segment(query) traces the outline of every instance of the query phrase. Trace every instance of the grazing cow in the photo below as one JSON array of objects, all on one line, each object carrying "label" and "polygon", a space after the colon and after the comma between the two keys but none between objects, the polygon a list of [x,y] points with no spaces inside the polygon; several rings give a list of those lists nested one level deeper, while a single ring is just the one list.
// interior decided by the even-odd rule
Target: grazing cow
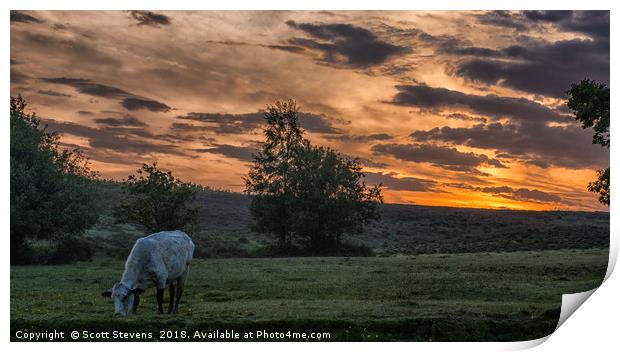
[{"label": "grazing cow", "polygon": [[[113,288],[101,294],[106,297],[112,297],[115,307],[115,315],[125,315],[136,312],[139,302],[139,295],[147,289],[153,287],[157,288],[157,300],[159,313],[163,313],[163,297],[165,288],[168,284],[170,288],[170,298],[168,310],[168,314],[177,314],[178,306],[188,274],[189,266],[193,256],[194,244],[188,235],[181,231],[162,231],[137,240],[127,259],[124,272],[120,282],[114,284]],[[175,299],[175,285],[176,287],[176,302]]]}]

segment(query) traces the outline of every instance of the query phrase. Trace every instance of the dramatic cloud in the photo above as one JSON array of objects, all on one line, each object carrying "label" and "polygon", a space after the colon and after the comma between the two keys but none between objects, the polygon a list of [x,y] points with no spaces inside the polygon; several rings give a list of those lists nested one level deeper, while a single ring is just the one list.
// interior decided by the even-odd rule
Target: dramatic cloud
[{"label": "dramatic cloud", "polygon": [[146,126],[145,123],[130,115],[126,115],[121,118],[101,118],[93,120],[98,124],[102,124],[104,125],[117,127],[118,126],[130,126],[137,127]]},{"label": "dramatic cloud", "polygon": [[525,45],[516,45],[503,49],[504,58],[511,59],[493,60],[478,58],[459,63],[456,70],[457,74],[472,80],[489,84],[498,84],[515,89],[527,92],[561,98],[565,98],[565,91],[570,88],[571,84],[586,78],[608,83],[609,79],[609,41],[598,41],[574,39],[548,43],[533,43]]},{"label": "dramatic cloud", "polygon": [[407,47],[394,45],[381,40],[372,32],[364,28],[354,26],[350,24],[321,24],[299,23],[292,21],[285,22],[291,27],[302,31],[316,39],[298,38],[289,39],[288,43],[293,45],[319,51],[323,53],[322,61],[332,64],[363,68],[384,63],[393,56],[408,53],[412,50]]},{"label": "dramatic cloud", "polygon": [[135,10],[130,12],[131,17],[138,21],[137,25],[146,25],[154,27],[158,27],[161,25],[170,25],[171,21],[169,17],[165,15],[156,13],[149,11],[141,11]]},{"label": "dramatic cloud", "polygon": [[396,173],[381,173],[365,172],[365,182],[372,185],[382,184],[387,189],[395,191],[408,191],[419,192],[434,191],[433,186],[437,183],[431,180],[412,177],[395,177]]},{"label": "dramatic cloud", "polygon": [[[103,150],[127,154],[148,155],[152,155],[153,153],[180,156],[187,156],[184,152],[175,145],[158,143],[158,137],[141,129],[134,129],[94,128],[75,123],[59,121],[51,119],[43,119],[42,122],[48,126],[49,130],[65,134],[86,138],[91,148],[99,151],[98,156],[104,155]],[[139,136],[143,138],[135,138]]]},{"label": "dramatic cloud", "polygon": [[571,84],[586,78],[609,83],[609,38],[610,22],[609,11],[526,11],[522,13],[516,12],[494,11],[478,15],[478,22],[522,30],[543,24],[554,26],[559,32],[573,32],[588,35],[590,39],[571,39],[552,42],[523,36],[518,38],[520,43],[499,49],[468,47],[464,47],[462,41],[455,39],[446,41],[438,45],[442,52],[465,56],[478,56],[474,59],[461,61],[456,64],[456,74],[471,80],[492,85],[501,85],[526,92],[560,98],[565,98],[565,92]]},{"label": "dramatic cloud", "polygon": [[454,148],[439,146],[428,144],[392,144],[379,144],[371,147],[371,151],[376,155],[389,155],[401,160],[422,163],[430,163],[434,166],[450,170],[470,173],[475,174],[482,174],[475,168],[481,166],[486,166],[500,168],[506,168],[499,160],[490,158],[483,154],[467,153],[461,152]]},{"label": "dramatic cloud", "polygon": [[609,39],[610,29],[610,12],[606,10],[604,11],[562,11],[558,10],[546,11],[535,10],[531,11],[524,11],[524,16],[529,20],[537,22],[543,22],[550,23],[557,27],[561,31],[582,33],[596,39],[605,38]]},{"label": "dramatic cloud", "polygon": [[120,98],[132,96],[132,94],[124,90],[114,87],[101,84],[95,83],[88,79],[60,77],[58,78],[40,78],[41,81],[48,83],[71,86],[81,93],[99,97],[114,98]]},{"label": "dramatic cloud", "polygon": [[124,98],[120,104],[128,110],[133,110],[146,109],[155,112],[167,112],[171,110],[169,106],[163,103],[154,100],[134,97]]},{"label": "dramatic cloud", "polygon": [[393,98],[392,104],[407,106],[414,106],[429,109],[452,108],[464,107],[476,113],[496,119],[505,117],[522,121],[537,121],[542,122],[546,121],[565,122],[567,119],[544,105],[522,98],[505,97],[494,95],[473,95],[443,88],[436,88],[423,85],[401,85],[396,87],[399,91]]},{"label": "dramatic cloud", "polygon": [[468,121],[472,121],[486,123],[487,119],[483,117],[473,116],[465,114],[459,113],[453,113],[446,116],[448,119],[459,120]]},{"label": "dramatic cloud", "polygon": [[171,110],[169,106],[163,103],[150,99],[138,97],[122,89],[116,87],[95,83],[88,79],[60,77],[58,78],[40,78],[43,82],[70,86],[82,93],[98,97],[122,99],[119,103],[128,110],[132,110],[147,109],[154,112],[167,112]]},{"label": "dramatic cloud", "polygon": [[33,16],[27,14],[19,11],[14,11],[13,9],[10,13],[10,22],[33,23],[42,23],[42,21]]},{"label": "dramatic cloud", "polygon": [[257,152],[256,147],[246,146],[238,146],[226,144],[221,144],[211,147],[207,148],[193,149],[193,151],[203,153],[210,153],[219,154],[231,158],[237,159],[246,162],[252,161],[254,156]]},{"label": "dramatic cloud", "polygon": [[[198,126],[195,128],[206,130],[211,130],[214,132],[222,134],[233,134],[246,133],[254,131],[261,127],[264,122],[264,112],[260,110],[254,113],[236,114],[206,113],[192,112],[182,116],[177,116],[178,119],[195,121],[210,124],[207,126]],[[320,115],[303,112],[299,114],[299,123],[301,127],[312,133],[331,134],[337,134],[341,132],[332,125],[326,115]],[[172,127],[180,129],[190,129],[195,125],[177,124]]]},{"label": "dramatic cloud", "polygon": [[515,30],[519,32],[525,31],[527,28],[526,24],[524,24],[521,16],[517,14],[512,13],[509,11],[491,11],[475,16],[479,23],[492,26],[499,27],[507,28]]},{"label": "dramatic cloud", "polygon": [[584,130],[577,126],[562,126],[552,127],[542,124],[536,124],[528,123],[519,125],[509,124],[494,123],[486,125],[481,124],[468,128],[455,128],[446,126],[425,131],[415,131],[410,135],[417,142],[439,141],[479,148],[496,150],[502,152],[501,157],[512,158],[542,167],[556,166],[574,168],[599,168],[609,164],[609,154],[603,149],[591,143],[591,132]]}]

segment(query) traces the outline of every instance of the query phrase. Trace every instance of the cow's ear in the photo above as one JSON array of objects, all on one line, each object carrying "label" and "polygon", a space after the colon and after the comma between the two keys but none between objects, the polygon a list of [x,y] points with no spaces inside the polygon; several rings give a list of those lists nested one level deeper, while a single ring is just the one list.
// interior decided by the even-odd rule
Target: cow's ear
[{"label": "cow's ear", "polygon": [[134,288],[130,290],[131,293],[135,295],[138,295],[144,292],[144,290],[139,288]]},{"label": "cow's ear", "polygon": [[103,292],[100,294],[104,297],[110,297],[112,295],[112,291],[110,290],[108,290]]}]

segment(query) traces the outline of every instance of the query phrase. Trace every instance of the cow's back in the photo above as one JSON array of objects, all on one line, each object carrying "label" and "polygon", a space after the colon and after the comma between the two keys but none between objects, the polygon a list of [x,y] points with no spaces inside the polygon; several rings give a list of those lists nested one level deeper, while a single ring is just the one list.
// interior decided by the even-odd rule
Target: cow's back
[{"label": "cow's back", "polygon": [[161,273],[165,272],[168,282],[172,282],[184,274],[193,257],[194,245],[192,241],[188,235],[181,231],[162,231],[139,239],[133,249],[142,257],[142,263],[148,262],[149,271]]}]

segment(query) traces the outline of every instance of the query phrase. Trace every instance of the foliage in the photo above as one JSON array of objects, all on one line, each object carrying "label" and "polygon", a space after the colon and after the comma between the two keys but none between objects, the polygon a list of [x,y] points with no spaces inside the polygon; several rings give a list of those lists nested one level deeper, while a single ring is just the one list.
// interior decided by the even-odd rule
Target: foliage
[{"label": "foliage", "polygon": [[292,215],[293,230],[298,238],[308,243],[310,247],[318,250],[340,244],[342,235],[346,232],[362,232],[363,226],[374,220],[379,220],[378,204],[382,202],[380,186],[367,187],[363,180],[364,175],[361,166],[357,160],[345,158],[330,148],[312,146],[308,141],[304,141],[303,147],[298,151],[292,165],[291,185],[293,197],[291,207],[294,211]]},{"label": "foliage", "polygon": [[138,223],[151,232],[156,232],[168,230],[184,230],[190,232],[194,229],[199,208],[192,203],[200,190],[199,186],[179,179],[173,176],[171,171],[162,171],[157,166],[157,162],[151,165],[143,164],[136,174],[128,176],[123,182],[126,198],[114,210],[114,216],[119,223]]},{"label": "foliage", "polygon": [[[610,89],[605,84],[583,79],[579,84],[573,84],[567,92],[569,98],[566,105],[574,112],[576,120],[582,122],[582,128],[588,128],[592,127],[594,131],[593,140],[593,144],[600,144],[601,146],[609,148],[610,144]],[[610,171],[608,167],[606,170],[597,170],[598,177],[596,181],[591,182],[588,186],[588,190],[599,194],[599,201],[604,204],[609,205],[610,199]]]},{"label": "foliage", "polygon": [[307,140],[303,138],[303,131],[298,124],[298,107],[292,99],[268,107],[265,116],[267,126],[264,131],[266,139],[263,143],[246,178],[246,192],[252,196],[251,211],[256,221],[255,229],[261,232],[270,232],[277,235],[280,247],[290,246],[293,240],[303,241],[314,249],[339,245],[342,233],[360,231],[369,221],[378,219],[377,205],[381,202],[380,187],[367,187],[362,179],[364,175],[357,160],[345,158],[332,149],[314,146]]},{"label": "foliage", "polygon": [[98,219],[94,185],[97,174],[89,169],[87,160],[79,150],[61,149],[58,135],[47,131],[45,127],[40,127],[40,121],[34,113],[29,114],[24,111],[27,103],[19,96],[10,100],[10,180],[11,194],[10,198],[11,222],[10,226],[11,238],[11,263],[28,263],[33,260],[29,242],[36,240],[62,241],[66,236],[74,236],[95,224]]},{"label": "foliage", "polygon": [[254,229],[260,232],[270,232],[276,234],[280,244],[284,245],[291,240],[290,236],[291,228],[291,215],[289,211],[292,199],[291,185],[289,181],[291,171],[290,167],[297,151],[301,146],[303,141],[303,133],[298,123],[298,109],[294,101],[290,100],[285,102],[278,101],[273,105],[268,106],[264,116],[267,126],[264,130],[266,140],[262,144],[262,149],[254,157],[254,162],[245,180],[247,193],[252,195],[251,211],[256,221]]},{"label": "foliage", "polygon": [[606,168],[605,170],[597,170],[597,180],[593,181],[588,184],[588,189],[590,192],[599,193],[599,202],[608,205],[610,204],[610,168]]}]

